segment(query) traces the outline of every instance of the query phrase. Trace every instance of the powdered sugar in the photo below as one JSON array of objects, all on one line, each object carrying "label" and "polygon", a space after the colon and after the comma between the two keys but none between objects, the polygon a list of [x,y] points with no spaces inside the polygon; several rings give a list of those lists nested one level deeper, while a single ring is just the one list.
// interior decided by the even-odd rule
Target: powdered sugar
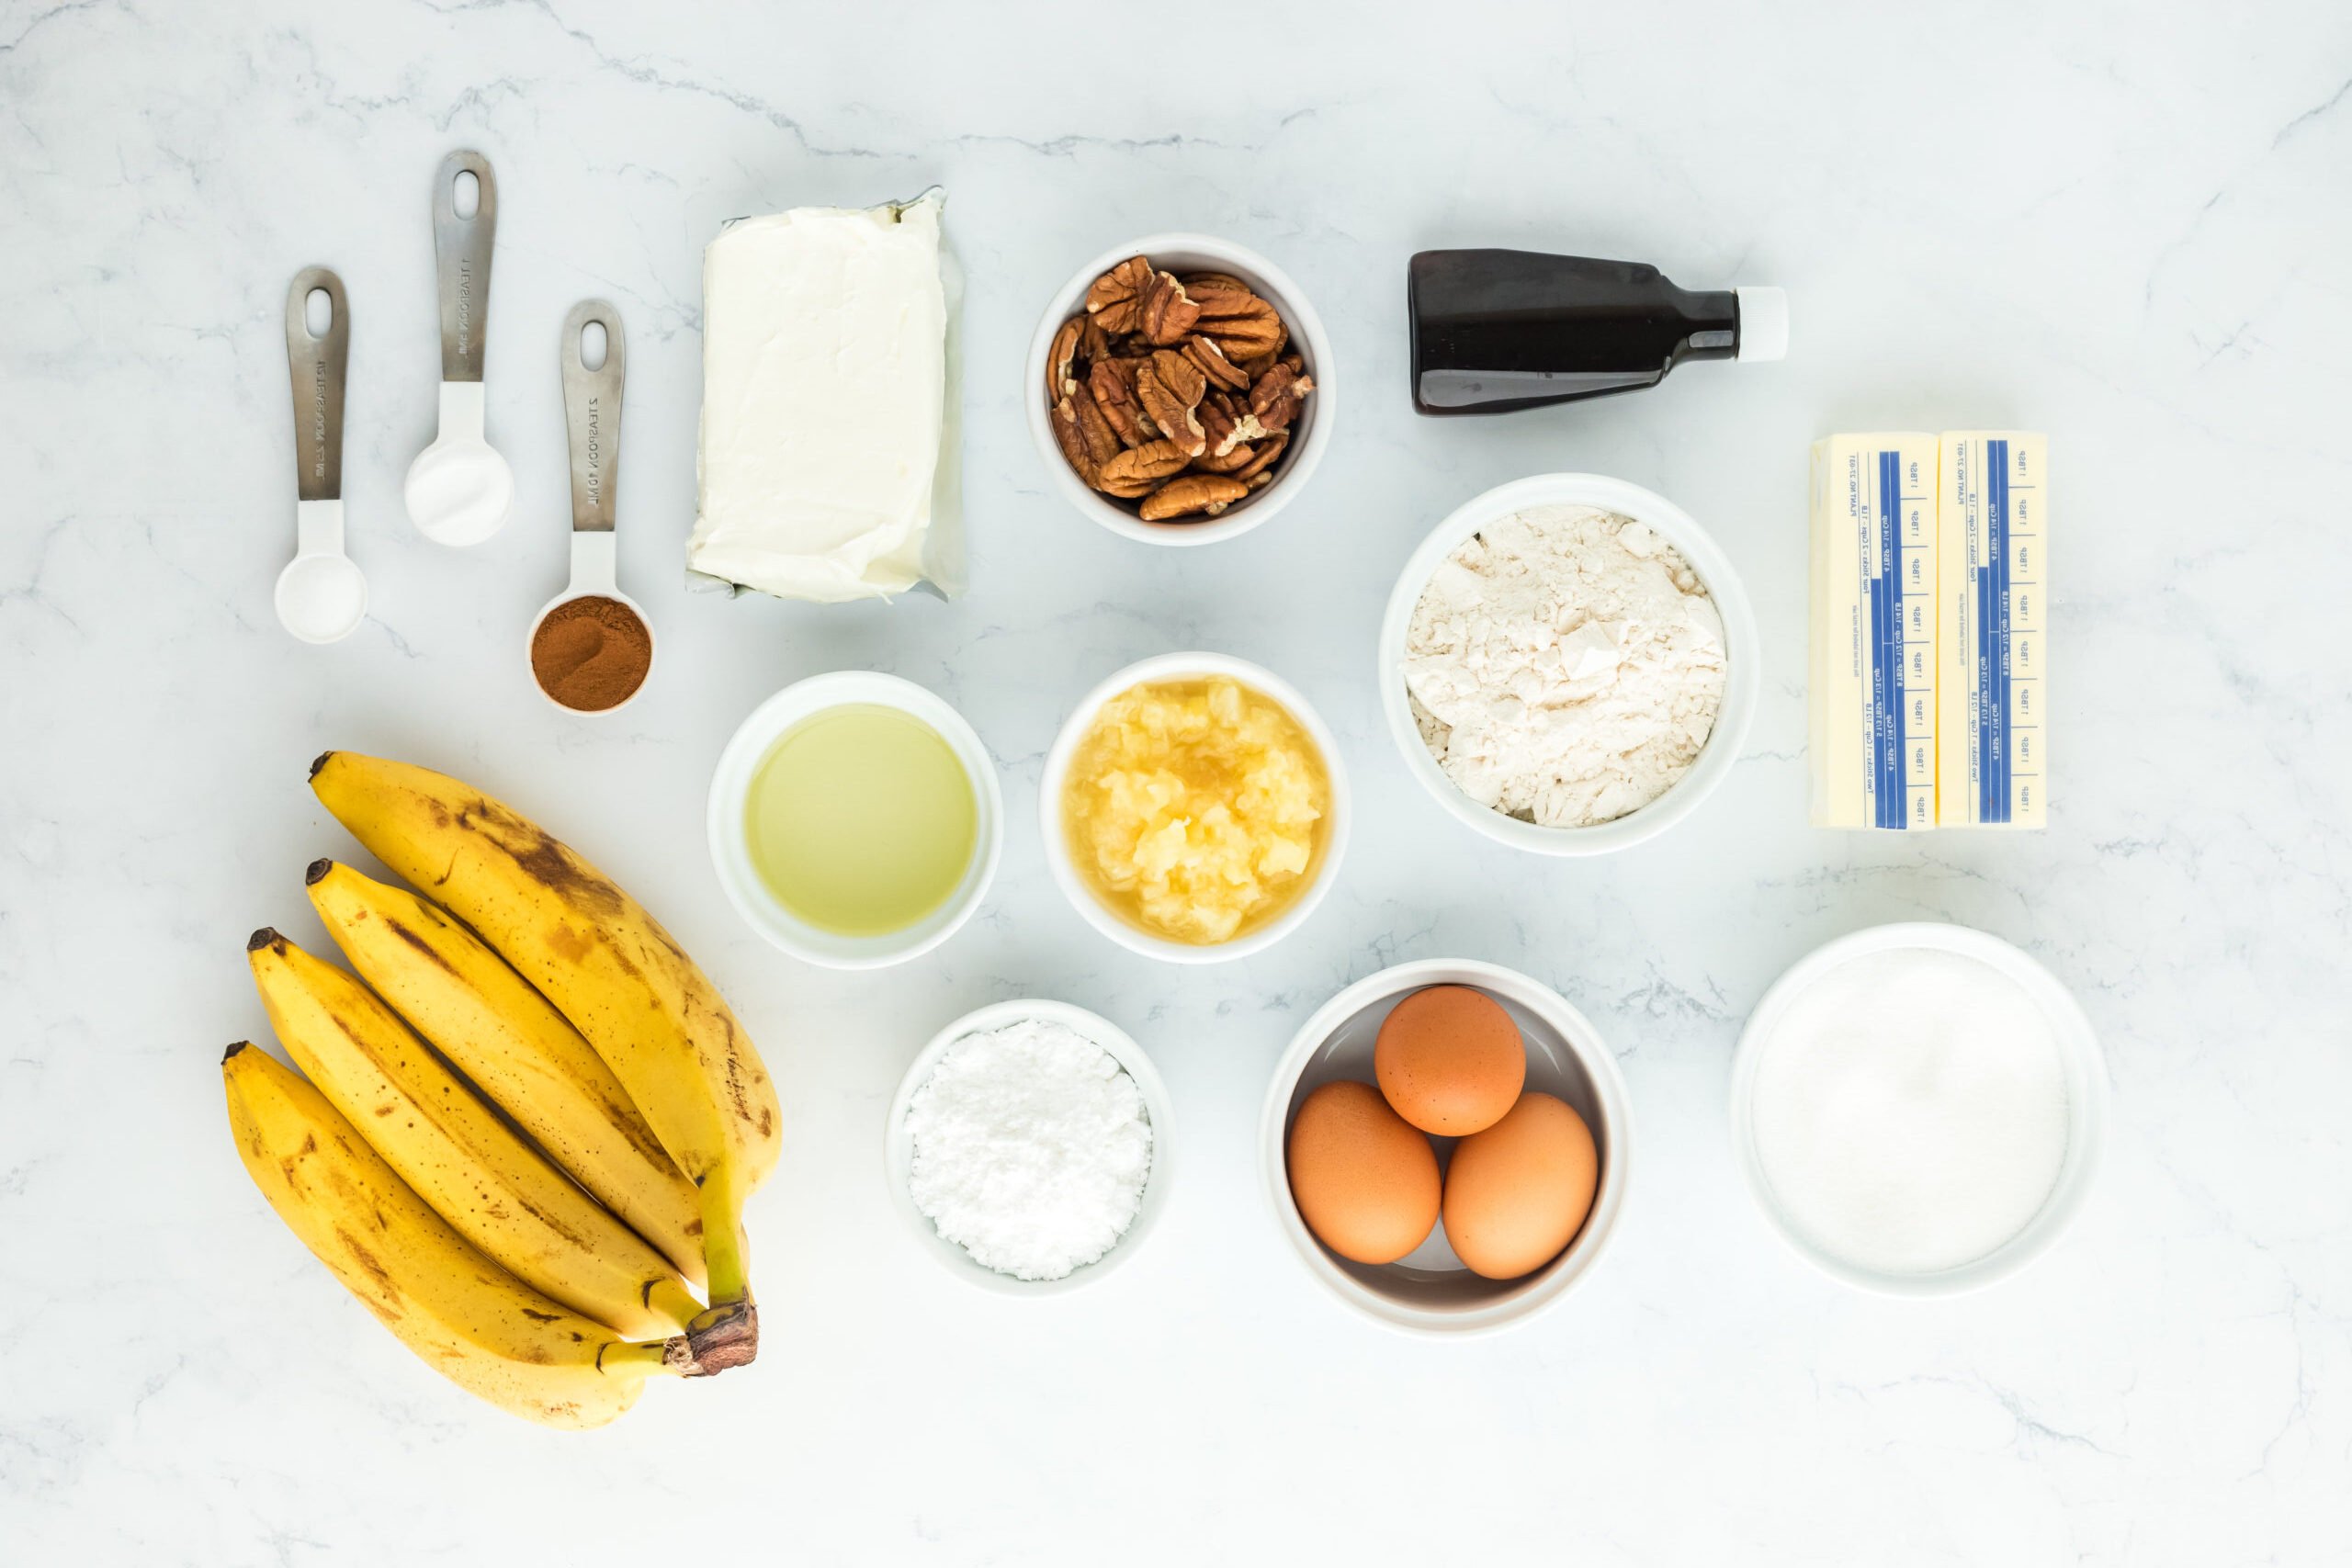
[{"label": "powdered sugar", "polygon": [[1403,674],[1424,742],[1445,773],[1469,797],[1501,812],[1551,827],[1583,827],[1616,819],[1660,796],[1690,767],[1711,734],[1726,687],[1725,639],[1713,602],[1686,560],[1641,522],[1589,506],[1550,505],[1522,510],[1487,526],[1439,564],[1408,624]]},{"label": "powdered sugar", "polygon": [[1152,1162],[1152,1130],[1140,1090],[1110,1053],[1063,1022],[1025,1020],[955,1040],[911,1098],[905,1119],[913,1151],[908,1188],[916,1206],[944,1235],[986,1267],[1031,1281],[1059,1279],[1111,1251],[1136,1219]]}]

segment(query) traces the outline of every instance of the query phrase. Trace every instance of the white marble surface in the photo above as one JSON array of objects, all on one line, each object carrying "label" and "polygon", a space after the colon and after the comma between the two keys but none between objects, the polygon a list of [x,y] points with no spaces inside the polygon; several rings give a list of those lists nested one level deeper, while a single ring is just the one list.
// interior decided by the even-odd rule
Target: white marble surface
[{"label": "white marble surface", "polygon": [[[1283,6],[1254,10],[631,5],[561,0],[353,6],[0,2],[0,1561],[156,1563],[617,1562],[664,1550],[741,1562],[2325,1562],[2352,1554],[2352,1050],[2342,965],[2352,926],[2352,702],[2342,629],[2352,402],[2352,12],[2332,0],[2216,7]],[[331,744],[440,764],[542,815],[653,905],[731,994],[784,1086],[788,1153],[751,1214],[769,1340],[752,1371],[651,1393],[629,1421],[591,1438],[541,1432],[480,1407],[423,1370],[301,1253],[249,1186],[225,1135],[215,1065],[224,1042],[266,1030],[240,953],[257,923],[314,938],[300,867],[352,847],[305,791],[304,763]],[[1670,494],[1719,534],[1754,594],[1770,661],[1748,755],[1715,801],[1665,840],[1597,864],[1520,860],[1444,819],[1391,754],[1370,680],[1373,631],[1396,563],[1457,499],[1514,475],[1567,467],[1617,473]],[[2025,944],[2077,990],[2107,1041],[2115,1112],[2102,1186],[2063,1249],[1991,1294],[1937,1305],[1862,1300],[1809,1273],[1761,1227],[1730,1164],[1723,1106],[1739,1021],[1781,966],[1831,934],[1908,917],[1964,920]],[[1308,1010],[1391,959],[1444,953],[1524,966],[1592,1013],[1622,1060],[1638,1118],[1637,1183],[1614,1256],[1553,1314],[1513,1335],[1456,1346],[1396,1338],[1340,1312],[1283,1252],[1261,1202],[1251,1135],[1271,1061]],[[702,244],[730,214],[906,194],[938,180],[967,270],[969,598],[830,611],[686,595]],[[2059,464],[2055,815],[2044,835],[1890,840],[1805,827],[1802,663],[1805,446],[1832,428],[2041,427]],[[1081,523],[1048,490],[1020,416],[1019,361],[1044,298],[1097,248],[1162,227],[1224,232],[1272,254],[1311,289],[1337,343],[1345,427],[1312,488],[1272,527],[1206,552],[1148,551]],[[1340,887],[1303,933],[1255,961],[1182,974],[1115,952],[1057,897],[1032,826],[1038,758],[1074,694],[1125,660],[1193,645],[1261,660],[1306,689],[1341,733],[1363,816]],[[763,950],[723,904],[700,842],[704,780],[731,725],[782,682],[840,665],[895,670],[958,701],[1001,760],[1012,831],[986,914],[939,953],[882,978],[811,972]],[[974,1292],[917,1253],[885,1206],[878,1118],[919,1042],[961,1010],[1021,993],[1062,996],[1126,1023],[1162,1065],[1182,1114],[1183,1180],[1150,1248],[1098,1289],[1037,1303]],[[1784,367],[1693,367],[1654,393],[1504,422],[1423,422],[1406,403],[1401,281],[1414,248],[1514,242],[1655,260],[1688,285],[1787,285],[1795,349]],[[609,725],[550,713],[523,673],[524,626],[561,578],[565,512],[554,335],[568,305],[594,292],[620,302],[631,344],[620,502],[624,576],[660,627],[658,686]],[[425,544],[401,515],[398,479],[435,419],[428,176],[460,144],[495,160],[503,203],[489,329],[491,429],[520,479],[516,521],[471,554]],[[268,604],[293,523],[281,291],[310,261],[340,267],[356,311],[347,494],[375,613],[343,646],[295,646]]]}]

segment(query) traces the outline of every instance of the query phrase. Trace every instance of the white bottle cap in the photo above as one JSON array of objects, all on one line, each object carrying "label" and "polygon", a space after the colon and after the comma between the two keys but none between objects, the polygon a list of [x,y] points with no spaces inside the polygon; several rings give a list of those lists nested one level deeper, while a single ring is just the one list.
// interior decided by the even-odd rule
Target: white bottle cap
[{"label": "white bottle cap", "polygon": [[1785,290],[1776,287],[1742,287],[1735,289],[1738,313],[1736,361],[1779,361],[1786,355],[1789,335],[1789,316]]}]

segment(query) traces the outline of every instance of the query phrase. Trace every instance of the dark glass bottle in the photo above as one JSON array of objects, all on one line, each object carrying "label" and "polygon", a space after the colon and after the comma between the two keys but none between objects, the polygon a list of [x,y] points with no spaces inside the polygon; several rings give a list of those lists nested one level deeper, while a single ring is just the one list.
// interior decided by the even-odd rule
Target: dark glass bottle
[{"label": "dark glass bottle", "polygon": [[1436,415],[1505,412],[1656,386],[1677,364],[1694,359],[1777,360],[1786,352],[1786,300],[1781,289],[1750,288],[1701,293],[1679,288],[1648,265],[1509,250],[1425,251],[1412,256],[1408,273],[1413,403],[1419,412]]}]

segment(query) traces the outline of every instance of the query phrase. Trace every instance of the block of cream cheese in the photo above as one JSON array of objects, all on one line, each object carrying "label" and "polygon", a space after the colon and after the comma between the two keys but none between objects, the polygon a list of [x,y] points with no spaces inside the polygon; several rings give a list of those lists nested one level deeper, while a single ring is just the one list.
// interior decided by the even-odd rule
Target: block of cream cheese
[{"label": "block of cream cheese", "polygon": [[1820,827],[1924,830],[1937,825],[1938,660],[1936,657],[1938,441],[1932,434],[1905,433],[1832,435],[1813,446],[1811,491],[1811,644],[1808,677],[1813,821]]},{"label": "block of cream cheese", "polygon": [[1948,432],[1941,436],[1939,672],[1941,738],[1937,816],[1939,826],[2041,828],[2046,821],[2047,442],[2042,434],[2015,432]]},{"label": "block of cream cheese", "polygon": [[942,195],[935,190],[912,202],[864,209],[808,208],[733,222],[705,250],[704,372],[696,524],[687,551],[692,572],[786,598],[826,603],[889,596],[927,581],[945,594],[961,589],[962,564],[950,390],[953,310],[941,232]]}]

